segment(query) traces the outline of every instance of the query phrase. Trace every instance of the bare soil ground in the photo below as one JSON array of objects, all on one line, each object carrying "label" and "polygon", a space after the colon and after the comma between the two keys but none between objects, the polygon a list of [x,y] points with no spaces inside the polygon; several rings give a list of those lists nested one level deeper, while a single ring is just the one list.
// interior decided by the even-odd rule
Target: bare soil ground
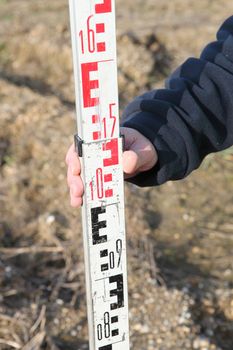
[{"label": "bare soil ground", "polygon": [[[0,0],[0,350],[21,349],[25,350],[50,349],[80,350],[88,349],[83,258],[80,212],[70,208],[66,181],[65,154],[75,129],[74,96],[67,1],[23,0]],[[140,189],[130,185],[126,185],[126,213],[127,221],[130,316],[132,350],[179,350],[184,349],[233,350],[233,162],[232,149],[221,154],[208,157],[201,168],[183,181],[167,184],[159,188]],[[198,56],[202,47],[208,42],[214,40],[215,32],[223,20],[233,13],[232,1],[220,0],[161,0],[117,0],[117,18],[120,100],[122,108],[137,94],[151,88],[162,86],[164,80],[174,68],[189,56]]]}]

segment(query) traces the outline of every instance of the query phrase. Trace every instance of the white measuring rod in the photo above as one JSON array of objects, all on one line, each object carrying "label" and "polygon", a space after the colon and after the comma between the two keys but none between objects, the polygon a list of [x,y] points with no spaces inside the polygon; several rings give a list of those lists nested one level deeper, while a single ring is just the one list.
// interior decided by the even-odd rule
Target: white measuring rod
[{"label": "white measuring rod", "polygon": [[116,53],[115,12],[115,0],[69,0],[70,6],[71,30],[73,53],[78,131],[79,140],[76,136],[76,148],[82,161],[82,178],[85,186],[84,201],[82,210],[87,300],[90,350],[129,350],[128,302],[124,203],[124,199],[122,159],[122,140],[119,134],[119,114]]}]

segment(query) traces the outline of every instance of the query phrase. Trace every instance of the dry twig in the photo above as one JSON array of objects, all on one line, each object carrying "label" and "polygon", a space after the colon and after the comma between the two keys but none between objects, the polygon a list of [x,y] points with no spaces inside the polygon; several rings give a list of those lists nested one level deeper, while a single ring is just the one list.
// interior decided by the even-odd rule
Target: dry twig
[{"label": "dry twig", "polygon": [[0,344],[9,346],[15,349],[21,349],[21,345],[13,341],[5,340],[7,339],[1,339],[0,337]]},{"label": "dry twig", "polygon": [[40,332],[36,334],[22,349],[23,350],[39,350],[41,346],[41,345],[44,340],[46,333],[44,332]]},{"label": "dry twig", "polygon": [[24,254],[29,254],[48,253],[61,253],[65,250],[64,249],[62,246],[56,247],[48,247],[30,246],[32,247],[28,247],[10,248],[0,248],[0,254],[4,254],[9,256],[10,257],[19,255]]},{"label": "dry twig", "polygon": [[42,331],[44,330],[45,324],[45,319],[46,307],[44,304],[41,309],[41,311],[38,318],[37,319],[33,326],[32,326],[30,330],[30,334],[33,334],[39,326],[41,326],[40,329]]}]

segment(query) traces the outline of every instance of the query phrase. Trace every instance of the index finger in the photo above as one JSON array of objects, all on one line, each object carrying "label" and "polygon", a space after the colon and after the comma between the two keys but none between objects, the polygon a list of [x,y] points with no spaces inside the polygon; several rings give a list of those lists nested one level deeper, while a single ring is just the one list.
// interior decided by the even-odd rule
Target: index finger
[{"label": "index finger", "polygon": [[74,144],[72,144],[69,149],[66,156],[66,164],[71,167],[73,175],[79,175],[81,170],[80,160],[79,159],[75,150]]},{"label": "index finger", "polygon": [[69,165],[70,159],[72,155],[75,151],[74,146],[74,142],[69,148],[66,154],[65,160],[67,165]]}]

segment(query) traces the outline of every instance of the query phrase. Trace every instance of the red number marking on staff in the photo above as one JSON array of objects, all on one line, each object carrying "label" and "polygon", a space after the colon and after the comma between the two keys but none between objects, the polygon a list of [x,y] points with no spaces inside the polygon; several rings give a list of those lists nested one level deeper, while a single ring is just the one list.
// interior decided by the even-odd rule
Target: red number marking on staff
[{"label": "red number marking on staff", "polygon": [[116,116],[113,115],[113,107],[117,105],[114,103],[113,103],[109,105],[109,111],[110,119],[114,120],[113,121],[112,129],[111,133],[111,137],[113,137],[116,123]]},{"label": "red number marking on staff", "polygon": [[97,191],[97,195],[98,199],[102,199],[104,195],[103,186],[103,170],[100,168],[99,167],[96,171],[96,177]]},{"label": "red number marking on staff", "polygon": [[[86,28],[87,36],[87,41],[88,51],[91,53],[95,52],[95,33],[93,29],[91,28],[91,24],[90,22],[93,17],[93,15],[92,15],[88,17],[87,22]],[[85,52],[85,48],[84,41],[85,43],[84,36],[85,31],[81,30],[79,33],[79,35],[81,42],[81,46],[82,54],[86,53]]]}]

